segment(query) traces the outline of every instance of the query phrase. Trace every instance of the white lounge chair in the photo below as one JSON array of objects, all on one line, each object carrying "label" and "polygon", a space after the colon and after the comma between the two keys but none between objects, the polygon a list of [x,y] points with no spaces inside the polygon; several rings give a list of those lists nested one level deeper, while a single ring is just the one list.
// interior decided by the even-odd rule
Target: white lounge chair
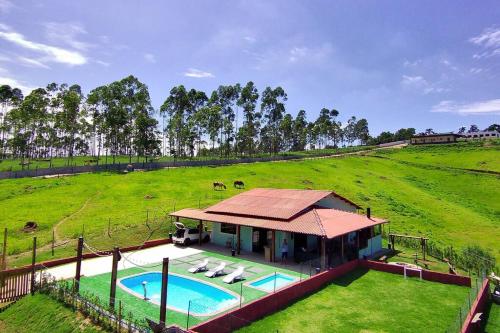
[{"label": "white lounge chair", "polygon": [[206,271],[205,276],[212,278],[217,276],[221,274],[223,274],[226,264],[225,262],[221,262],[219,265],[211,269],[207,272]]},{"label": "white lounge chair", "polygon": [[204,259],[203,261],[199,263],[188,269],[188,272],[193,273],[201,272],[202,271],[206,271],[207,269],[208,259]]},{"label": "white lounge chair", "polygon": [[244,268],[243,266],[239,266],[236,270],[224,277],[223,282],[230,284],[237,280],[241,280],[244,272]]}]

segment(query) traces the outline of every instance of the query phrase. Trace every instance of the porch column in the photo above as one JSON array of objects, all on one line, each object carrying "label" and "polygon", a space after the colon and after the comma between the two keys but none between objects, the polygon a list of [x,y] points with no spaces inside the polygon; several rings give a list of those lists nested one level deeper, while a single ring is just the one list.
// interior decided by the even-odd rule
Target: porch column
[{"label": "porch column", "polygon": [[327,265],[326,264],[326,237],[321,237],[321,270],[325,270]]},{"label": "porch column", "polygon": [[203,244],[202,243],[202,232],[203,224],[202,220],[199,220],[198,228],[199,234],[199,245]]},{"label": "porch column", "polygon": [[239,225],[236,226],[237,239],[236,250],[238,255],[240,255],[241,243],[241,236],[240,232],[241,226]]},{"label": "porch column", "polygon": [[275,230],[272,230],[272,237],[271,252],[271,256],[270,261],[273,262],[275,261],[275,238],[276,240],[275,234]]},{"label": "porch column", "polygon": [[344,263],[344,235],[342,235],[341,238],[341,263]]}]

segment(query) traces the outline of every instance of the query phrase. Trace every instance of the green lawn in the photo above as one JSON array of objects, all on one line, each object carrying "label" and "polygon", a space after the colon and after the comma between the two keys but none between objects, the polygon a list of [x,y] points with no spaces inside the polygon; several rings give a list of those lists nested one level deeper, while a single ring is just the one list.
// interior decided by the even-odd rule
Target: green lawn
[{"label": "green lawn", "polygon": [[500,140],[489,140],[466,142],[459,142],[454,144],[440,145],[411,145],[399,150],[380,150],[376,152],[377,155],[392,158],[396,160],[408,162],[446,167],[470,169],[485,170],[500,172]]},{"label": "green lawn", "polygon": [[359,269],[338,279],[320,291],[291,305],[285,309],[262,319],[237,331],[241,333],[262,332],[303,332],[305,327],[310,332],[443,332],[454,320],[459,308],[466,299],[469,288],[424,281],[413,278],[405,280],[402,276],[372,270],[368,271]]},{"label": "green lawn", "polygon": [[500,305],[493,303],[492,303],[490,308],[489,309],[488,314],[488,318],[487,322],[484,333],[491,333],[500,332]]},{"label": "green lawn", "polygon": [[[87,156],[77,156],[70,159],[63,157],[57,157],[50,159],[32,159],[28,160],[14,159],[0,159],[0,171],[16,171],[26,169],[38,169],[54,167],[73,166],[80,166],[90,164],[95,166],[97,157]],[[339,154],[373,149],[375,146],[355,146],[335,149],[319,149],[304,151],[291,152],[281,153],[280,155],[315,156],[326,154]],[[115,157],[115,163],[127,164],[130,162],[136,162],[141,163],[147,160],[143,157],[132,156],[132,157],[120,155]],[[203,156],[201,157],[192,157],[178,158],[175,160],[212,160],[221,158],[217,156]],[[99,164],[113,164],[113,156],[100,156],[99,160]],[[158,162],[174,161],[174,158],[170,156],[163,156],[155,159]],[[253,157],[268,157],[271,155],[261,153]],[[236,156],[224,157],[222,159],[236,159]]]},{"label": "green lawn", "polygon": [[93,333],[104,332],[103,330],[91,324],[91,322],[62,305],[48,296],[40,294],[33,296],[27,295],[2,313],[0,313],[0,332],[11,333],[17,332],[32,333]]},{"label": "green lawn", "polygon": [[[230,186],[235,179],[243,180],[248,189],[258,187],[332,189],[364,207],[371,207],[373,215],[389,219],[391,231],[427,236],[433,241],[458,248],[471,244],[478,244],[490,250],[496,258],[500,260],[500,248],[496,245],[500,234],[498,227],[500,216],[500,184],[498,176],[460,170],[431,168],[426,164],[420,165],[403,163],[394,159],[401,154],[406,157],[405,149],[394,149],[389,160],[364,156],[281,162],[258,163],[219,167],[201,167],[166,169],[149,172],[84,174],[69,177],[46,179],[15,179],[0,181],[0,224],[9,228],[9,244],[10,266],[30,262],[30,253],[17,257],[11,256],[31,249],[31,236],[37,235],[39,245],[50,243],[54,225],[61,239],[74,239],[84,230],[86,240],[97,248],[110,248],[114,245],[140,244],[153,231],[152,238],[165,237],[171,228],[170,219],[163,219],[167,212],[187,207],[204,207],[240,192],[231,186],[225,191],[212,191],[212,181],[222,181]],[[474,160],[478,149],[490,159],[498,159],[498,150],[485,147],[454,145],[451,154],[456,157],[457,148],[464,160]],[[74,242],[56,250],[56,257],[74,255]],[[36,221],[40,229],[33,234],[26,234],[21,229],[27,221]],[[49,248],[39,250],[39,259],[51,259]],[[449,146],[441,145],[429,148],[445,154]],[[418,147],[417,155],[427,156],[424,147]],[[107,233],[108,222],[112,229]],[[148,214],[150,223],[145,223]]]},{"label": "green lawn", "polygon": [[[308,277],[308,271],[303,275],[293,271],[278,267],[269,266],[235,257],[230,257],[215,253],[209,252],[202,252],[202,253],[191,256],[181,258],[171,261],[169,267],[169,272],[185,275],[190,277],[209,282],[238,294],[242,292],[244,304],[266,295],[266,292],[247,286],[244,284],[276,272],[282,273],[304,279]],[[209,259],[209,267],[217,266],[220,261],[224,261],[227,265],[225,271],[231,272],[241,265],[245,267],[245,280],[231,284],[227,284],[222,281],[223,277],[209,278],[204,276],[204,273],[191,274],[187,272],[187,269],[205,258]],[[117,291],[116,298],[122,301],[125,313],[131,312],[135,314],[136,318],[140,316],[149,318],[158,321],[159,317],[159,306],[141,299],[128,293],[118,286]],[[102,300],[108,300],[109,296],[110,280],[111,274],[107,273],[95,276],[82,278],[81,283],[81,290],[83,293],[88,292],[98,297]],[[167,310],[167,322],[170,324],[176,324],[182,327],[186,327],[187,323],[187,315],[183,313],[171,310]],[[141,268],[132,268],[118,271],[118,278],[121,278],[150,271],[156,271],[161,272],[161,262],[159,267],[152,267],[147,269]],[[211,317],[190,316],[189,323],[190,327]],[[193,300],[192,309],[200,308],[201,304]]]}]

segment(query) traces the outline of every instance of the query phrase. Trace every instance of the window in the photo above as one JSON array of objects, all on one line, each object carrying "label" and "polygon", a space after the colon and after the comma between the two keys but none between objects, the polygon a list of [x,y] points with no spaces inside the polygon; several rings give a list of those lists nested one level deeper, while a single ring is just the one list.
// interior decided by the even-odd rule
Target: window
[{"label": "window", "polygon": [[198,234],[199,232],[199,230],[197,229],[189,229],[188,235],[189,234]]},{"label": "window", "polygon": [[232,234],[236,234],[236,226],[234,225],[225,223],[221,223],[221,233]]}]

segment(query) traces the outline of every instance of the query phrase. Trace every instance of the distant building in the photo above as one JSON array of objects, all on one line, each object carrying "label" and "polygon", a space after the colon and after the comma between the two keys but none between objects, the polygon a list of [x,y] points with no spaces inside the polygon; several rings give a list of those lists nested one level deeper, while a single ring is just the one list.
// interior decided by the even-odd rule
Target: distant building
[{"label": "distant building", "polygon": [[468,139],[485,139],[500,138],[500,132],[494,131],[478,131],[480,132],[463,133],[464,137]]},{"label": "distant building", "polygon": [[457,139],[462,137],[462,135],[453,133],[440,133],[440,134],[418,135],[413,136],[411,139],[411,144],[427,144],[448,143],[452,143],[457,141]]}]

